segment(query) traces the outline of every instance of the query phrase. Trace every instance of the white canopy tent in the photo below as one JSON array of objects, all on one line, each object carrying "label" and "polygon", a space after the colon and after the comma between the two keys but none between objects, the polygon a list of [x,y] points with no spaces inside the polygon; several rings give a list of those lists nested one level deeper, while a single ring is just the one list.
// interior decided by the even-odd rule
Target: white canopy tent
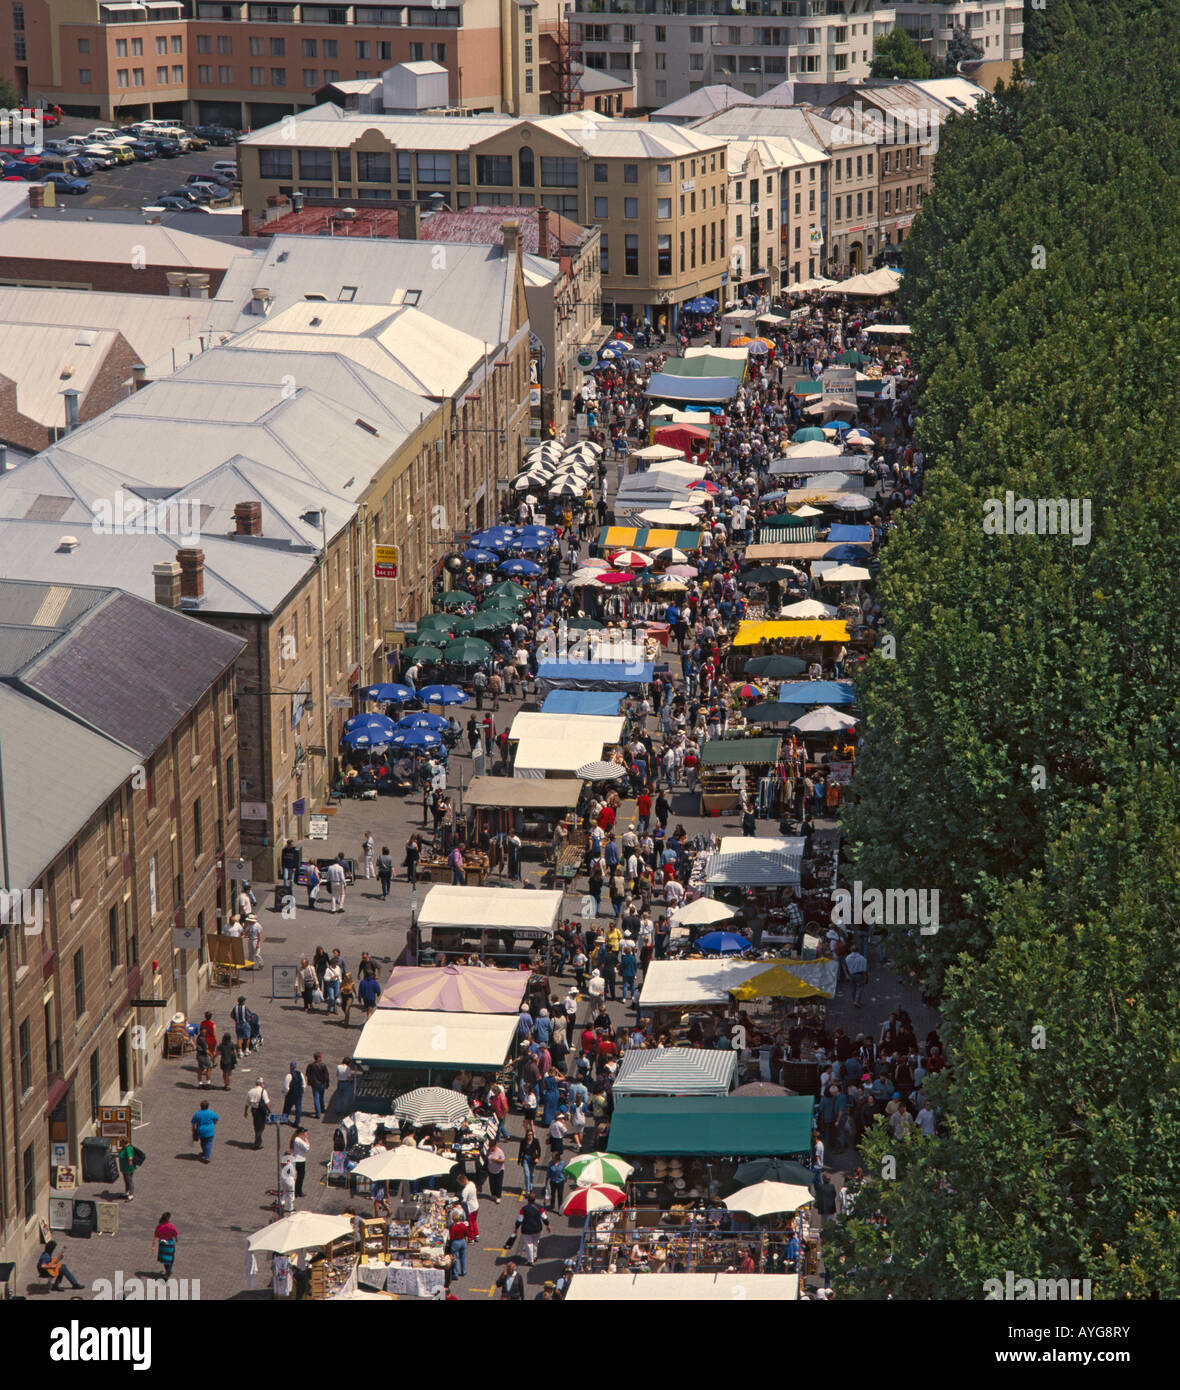
[{"label": "white canopy tent", "polygon": [[418,925],[423,931],[438,928],[505,930],[514,928],[546,933],[553,931],[561,913],[563,894],[559,891],[435,885],[427,892],[418,916]]},{"label": "white canopy tent", "polygon": [[510,730],[510,739],[517,741],[514,768],[514,777],[542,778],[548,776],[573,776],[583,765],[603,760],[604,750],[620,742],[626,722],[622,716],[545,714],[536,712],[522,712],[516,716]]},{"label": "white canopy tent", "polygon": [[838,979],[838,966],[834,960],[807,961],[785,960],[778,962],[766,960],[749,961],[724,957],[651,962],[646,971],[640,999],[640,1010],[727,1004],[730,1000],[730,991],[767,970],[777,963],[807,982],[835,996]]},{"label": "white canopy tent", "polygon": [[508,1057],[517,1027],[517,1016],[390,1009],[377,1009],[365,1024],[358,1041],[353,1048],[353,1055],[362,1069],[400,1067],[426,1069],[430,1072],[469,1069],[498,1070]]}]

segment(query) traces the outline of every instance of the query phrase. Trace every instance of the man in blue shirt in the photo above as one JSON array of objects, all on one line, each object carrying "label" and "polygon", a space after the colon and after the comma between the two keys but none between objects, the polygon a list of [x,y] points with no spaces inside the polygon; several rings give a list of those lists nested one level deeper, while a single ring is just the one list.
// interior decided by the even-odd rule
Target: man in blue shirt
[{"label": "man in blue shirt", "polygon": [[528,1009],[527,1005],[522,1004],[518,1021],[518,1038],[522,1042],[532,1036],[534,1031],[534,1020]]},{"label": "man in blue shirt", "polygon": [[609,869],[613,870],[619,863],[621,858],[620,849],[613,833],[609,833],[604,851],[604,857]]},{"label": "man in blue shirt", "polygon": [[544,1048],[548,1048],[552,1038],[553,1025],[547,1008],[543,1008],[533,1026],[533,1035],[536,1041]]},{"label": "man in blue shirt", "polygon": [[199,1108],[191,1118],[193,1136],[201,1145],[201,1162],[210,1163],[212,1143],[219,1116],[210,1109],[209,1101],[202,1101]]}]

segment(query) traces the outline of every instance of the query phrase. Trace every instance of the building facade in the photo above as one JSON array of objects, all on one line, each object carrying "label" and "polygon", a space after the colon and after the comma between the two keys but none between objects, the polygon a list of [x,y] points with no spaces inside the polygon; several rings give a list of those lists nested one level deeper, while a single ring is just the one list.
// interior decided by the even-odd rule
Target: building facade
[{"label": "building facade", "polygon": [[894,0],[897,27],[903,29],[921,48],[931,63],[946,63],[949,44],[956,29],[961,29],[980,51],[979,57],[986,62],[1019,61],[1023,56],[1024,0],[958,0],[954,3],[938,4],[923,0]]},{"label": "building facade", "polygon": [[[231,668],[240,644],[189,618],[105,587],[0,581],[0,622],[6,653],[23,652],[0,669],[0,747],[3,755],[4,845],[13,887],[30,890],[40,918],[0,925],[4,1067],[0,1072],[0,1227],[5,1259],[20,1260],[38,1247],[38,1221],[47,1218],[51,1168],[78,1168],[81,1140],[96,1131],[100,1106],[127,1102],[162,1055],[163,1034],[173,1013],[194,1010],[208,969],[204,938],[215,931],[228,905],[228,870],[238,855],[238,766]],[[46,778],[69,789],[63,796],[45,796]]]},{"label": "building facade", "polygon": [[392,64],[433,60],[450,74],[450,102],[457,107],[522,114],[545,109],[558,82],[545,43],[559,26],[559,0],[454,0],[446,4],[390,5],[257,4],[244,0],[110,0],[25,0],[7,6],[11,13],[0,20],[0,70],[10,74],[23,98],[59,104],[67,111],[113,121],[165,117],[249,129],[317,104],[316,92],[327,85],[376,77]]}]

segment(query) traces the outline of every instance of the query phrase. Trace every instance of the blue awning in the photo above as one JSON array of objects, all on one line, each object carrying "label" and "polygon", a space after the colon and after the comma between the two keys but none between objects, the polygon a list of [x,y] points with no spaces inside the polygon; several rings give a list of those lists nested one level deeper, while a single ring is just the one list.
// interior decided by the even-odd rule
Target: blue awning
[{"label": "blue awning", "polygon": [[673,400],[710,402],[731,400],[737,393],[739,382],[729,378],[699,378],[677,377],[662,372],[652,376],[645,393],[647,397]]},{"label": "blue awning", "polygon": [[576,662],[548,660],[539,663],[536,681],[537,689],[546,692],[558,687],[582,691],[600,691],[620,687],[635,688],[651,682],[654,676],[654,663],[608,662]]},{"label": "blue awning", "polygon": [[614,691],[590,691],[566,689],[551,689],[542,703],[542,712],[577,715],[618,716],[624,695]]},{"label": "blue awning", "polygon": [[780,702],[797,705],[828,705],[836,707],[850,705],[856,701],[852,682],[817,681],[802,680],[785,682],[780,685],[778,697]]},{"label": "blue awning", "polygon": [[872,528],[867,525],[833,524],[829,530],[828,540],[832,543],[844,542],[861,543],[872,543]]}]

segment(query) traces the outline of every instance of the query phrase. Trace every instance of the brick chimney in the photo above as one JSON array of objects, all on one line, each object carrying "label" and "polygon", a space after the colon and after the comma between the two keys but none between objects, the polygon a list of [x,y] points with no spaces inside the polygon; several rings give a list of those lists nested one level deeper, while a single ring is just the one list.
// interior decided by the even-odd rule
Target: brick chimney
[{"label": "brick chimney", "polygon": [[550,255],[549,245],[550,235],[550,210],[543,206],[537,209],[538,255],[548,259]]},{"label": "brick chimney", "polygon": [[416,241],[420,239],[420,211],[418,205],[412,201],[402,200],[397,202],[398,226],[398,239]]},{"label": "brick chimney", "polygon": [[166,561],[153,565],[153,572],[156,603],[167,608],[179,608],[182,595],[182,574],[181,565],[175,561]]},{"label": "brick chimney", "polygon": [[202,549],[186,549],[177,550],[177,559],[181,570],[180,593],[182,598],[197,599],[203,597],[204,588],[203,581],[204,553]]},{"label": "brick chimney", "polygon": [[235,536],[262,536],[261,504],[256,501],[248,501],[236,504],[234,510]]},{"label": "brick chimney", "polygon": [[247,237],[254,236],[253,221],[252,215],[248,207],[241,208],[241,226],[240,235]]},{"label": "brick chimney", "polygon": [[520,229],[519,222],[514,219],[509,219],[502,224],[503,244],[505,255],[518,255],[520,248]]},{"label": "brick chimney", "polygon": [[148,384],[147,374],[147,370],[145,365],[141,363],[134,363],[131,368],[133,388],[136,392]]}]

